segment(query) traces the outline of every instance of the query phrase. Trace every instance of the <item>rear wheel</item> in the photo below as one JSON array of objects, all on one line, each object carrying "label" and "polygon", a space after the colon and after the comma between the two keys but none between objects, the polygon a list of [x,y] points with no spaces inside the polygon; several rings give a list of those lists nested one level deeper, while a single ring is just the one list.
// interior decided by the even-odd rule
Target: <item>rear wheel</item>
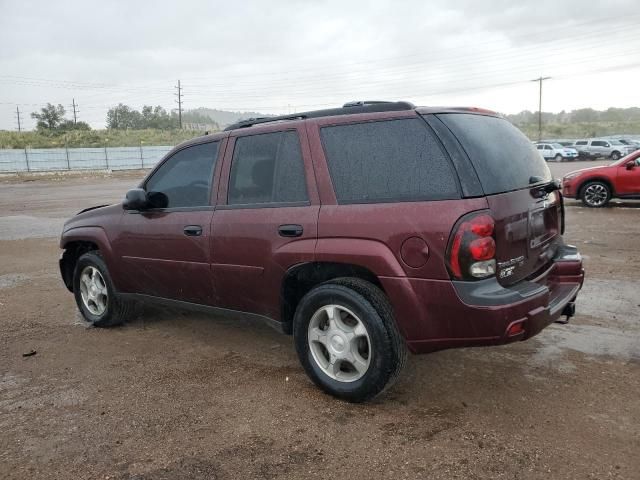
[{"label": "rear wheel", "polygon": [[554,157],[556,162],[562,162],[563,160],[563,156],[560,154],[558,154]]},{"label": "rear wheel", "polygon": [[92,251],[81,255],[75,266],[73,282],[73,289],[76,302],[79,309],[86,321],[97,327],[108,327],[121,324],[135,315],[135,303],[131,301],[126,301],[116,294],[107,268],[99,252]]},{"label": "rear wheel", "polygon": [[582,201],[585,206],[595,208],[604,207],[609,201],[611,197],[611,191],[608,185],[599,181],[594,181],[586,184],[582,187],[580,196]]},{"label": "rear wheel", "polygon": [[294,319],[294,336],[297,352],[304,369],[313,382],[326,392],[343,399],[354,402],[361,402],[373,398],[395,382],[406,360],[407,354],[405,344],[396,327],[388,300],[382,291],[370,283],[359,279],[341,278],[315,287],[299,302]]}]

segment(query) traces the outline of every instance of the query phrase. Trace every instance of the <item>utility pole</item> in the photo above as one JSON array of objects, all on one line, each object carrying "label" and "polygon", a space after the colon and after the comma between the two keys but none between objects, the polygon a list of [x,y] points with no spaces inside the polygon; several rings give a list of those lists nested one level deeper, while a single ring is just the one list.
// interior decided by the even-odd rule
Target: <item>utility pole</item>
[{"label": "utility pole", "polygon": [[552,77],[540,77],[530,81],[539,83],[539,100],[538,121],[538,141],[540,142],[542,139],[542,82],[551,78]]},{"label": "utility pole", "polygon": [[77,122],[77,114],[76,109],[77,105],[75,104],[75,100],[73,97],[72,101],[73,113],[74,122],[74,126]]},{"label": "utility pole", "polygon": [[17,122],[18,128],[18,132],[21,132],[21,123],[19,107],[17,106],[16,105]]},{"label": "utility pole", "polygon": [[182,128],[182,93],[180,80],[178,80],[177,83],[177,87],[175,87],[177,90],[177,94],[175,94],[177,97],[178,108],[179,118],[179,126],[181,130]]}]

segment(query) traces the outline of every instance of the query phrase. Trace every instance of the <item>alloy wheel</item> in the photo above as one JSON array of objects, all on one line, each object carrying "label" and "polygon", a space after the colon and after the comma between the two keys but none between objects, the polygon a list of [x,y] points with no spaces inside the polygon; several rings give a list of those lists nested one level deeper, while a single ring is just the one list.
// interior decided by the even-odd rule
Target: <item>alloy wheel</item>
[{"label": "alloy wheel", "polygon": [[608,197],[608,192],[605,186],[601,184],[593,184],[588,186],[585,190],[584,195],[585,201],[588,205],[596,207],[601,206],[605,203]]},{"label": "alloy wheel", "polygon": [[80,291],[82,300],[84,305],[91,314],[96,316],[100,316],[106,311],[108,299],[108,293],[105,280],[99,270],[92,266],[86,266],[82,272],[80,278]]},{"label": "alloy wheel", "polygon": [[316,311],[309,322],[308,333],[308,344],[316,365],[329,377],[340,382],[352,382],[362,378],[369,368],[372,354],[371,340],[364,324],[351,310],[339,305],[326,305]]}]

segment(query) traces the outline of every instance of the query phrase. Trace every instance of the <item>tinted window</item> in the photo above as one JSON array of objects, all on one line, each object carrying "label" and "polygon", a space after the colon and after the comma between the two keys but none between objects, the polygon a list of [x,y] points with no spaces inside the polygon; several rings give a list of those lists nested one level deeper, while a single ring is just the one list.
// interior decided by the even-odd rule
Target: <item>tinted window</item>
[{"label": "tinted window", "polygon": [[540,150],[544,149],[544,145],[537,145],[537,149]]},{"label": "tinted window", "polygon": [[321,129],[321,135],[335,192],[339,203],[361,203],[459,198],[457,182],[452,166],[444,154],[437,140],[422,120],[416,118],[325,127]]},{"label": "tinted window", "polygon": [[303,161],[297,132],[290,131],[240,137],[236,140],[229,182],[228,204],[251,204],[306,201],[308,199],[305,180]]},{"label": "tinted window", "polygon": [[606,142],[602,141],[592,141],[592,146],[605,146],[606,144]]},{"label": "tinted window", "polygon": [[437,116],[444,122],[458,138],[472,162],[483,186],[485,194],[493,194],[530,187],[531,181],[548,182],[553,178],[546,163],[533,147],[524,134],[505,119],[495,117],[471,114],[441,114]]},{"label": "tinted window", "polygon": [[587,145],[587,141],[578,141],[574,144],[577,145]]},{"label": "tinted window", "polygon": [[153,205],[157,207],[182,207],[205,206],[209,205],[211,183],[217,155],[219,141],[185,148],[179,151],[165,161],[147,182],[145,188]]}]

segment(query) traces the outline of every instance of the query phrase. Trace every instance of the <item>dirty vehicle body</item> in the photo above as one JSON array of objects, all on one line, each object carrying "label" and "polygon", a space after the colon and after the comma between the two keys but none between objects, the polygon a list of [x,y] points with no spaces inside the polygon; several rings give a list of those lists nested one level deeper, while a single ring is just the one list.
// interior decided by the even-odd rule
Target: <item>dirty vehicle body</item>
[{"label": "dirty vehicle body", "polygon": [[583,169],[571,172],[564,176],[562,183],[564,197],[580,199],[585,206],[597,208],[606,206],[612,198],[631,199],[640,199],[640,151],[635,151],[629,155],[609,165]]},{"label": "dirty vehicle body", "polygon": [[492,112],[469,108],[417,108],[406,102],[355,102],[342,108],[241,122],[220,133],[200,137],[175,147],[121,204],[86,210],[66,222],[60,243],[64,251],[60,263],[62,276],[85,318],[99,327],[124,322],[141,299],[232,315],[240,314],[262,319],[287,334],[292,334],[301,363],[314,382],[329,393],[354,402],[369,399],[393,383],[409,352],[424,353],[448,348],[502,344],[529,338],[563,315],[571,316],[583,278],[582,260],[576,249],[563,243],[564,212],[562,198],[544,160],[516,128]]}]

